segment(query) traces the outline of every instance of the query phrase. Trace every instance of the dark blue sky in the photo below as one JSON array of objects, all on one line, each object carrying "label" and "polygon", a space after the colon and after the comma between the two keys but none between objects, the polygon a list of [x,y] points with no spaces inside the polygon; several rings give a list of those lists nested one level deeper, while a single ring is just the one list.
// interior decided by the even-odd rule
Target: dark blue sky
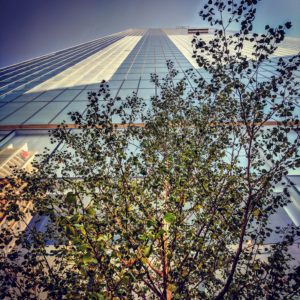
[{"label": "dark blue sky", "polygon": [[[0,66],[5,66],[42,55],[94,39],[112,33],[131,28],[160,27],[173,27],[182,25],[203,26],[203,24],[198,16],[202,1],[196,0],[91,0],[0,0]],[[265,24],[275,25],[291,19],[294,26],[289,35],[300,36],[300,0],[263,0],[259,5],[256,22],[258,31],[261,31]]]}]

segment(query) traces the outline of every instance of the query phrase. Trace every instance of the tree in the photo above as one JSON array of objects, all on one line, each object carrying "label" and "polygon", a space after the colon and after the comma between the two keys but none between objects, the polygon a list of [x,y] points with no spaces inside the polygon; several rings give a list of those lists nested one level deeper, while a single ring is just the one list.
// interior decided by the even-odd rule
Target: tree
[{"label": "tree", "polygon": [[[298,130],[299,122],[294,112],[294,99],[299,96],[294,73],[300,65],[299,55],[276,60],[277,72],[268,79],[260,80],[259,71],[272,55],[284,37],[290,23],[274,28],[266,27],[266,33],[259,35],[252,31],[257,1],[225,1],[209,0],[200,13],[201,17],[217,28],[210,43],[196,35],[193,42],[198,65],[210,74],[211,80],[206,80],[190,71],[189,76],[197,82],[197,89],[185,98],[186,78],[174,85],[173,80],[177,75],[172,62],[168,62],[169,74],[161,80],[154,74],[151,79],[161,90],[161,96],[151,98],[151,109],[145,110],[145,101],[133,93],[125,102],[112,98],[106,82],[101,83],[99,93],[90,92],[88,109],[84,116],[76,112],[70,114],[78,129],[70,130],[64,123],[49,134],[53,142],[63,145],[51,156],[44,152],[35,163],[35,171],[31,173],[19,170],[5,182],[3,198],[9,205],[4,209],[8,219],[22,221],[23,215],[20,203],[33,201],[32,215],[49,217],[48,227],[42,232],[32,228],[18,235],[16,245],[9,254],[0,256],[1,296],[13,299],[63,299],[294,299],[299,293],[299,270],[288,250],[299,234],[299,228],[291,224],[284,228],[273,228],[269,222],[270,216],[290,201],[289,192],[290,184],[285,178],[289,169],[299,167],[299,135],[291,139],[289,133]],[[15,233],[8,226],[0,236],[2,245],[6,245]],[[234,21],[242,25],[240,31],[232,34],[226,32]],[[253,52],[250,58],[242,53],[246,43],[253,45]],[[276,243],[264,245],[271,235],[278,236]],[[112,120],[116,114],[121,118],[121,123],[115,125]],[[283,186],[282,193],[274,192],[277,186]]]}]

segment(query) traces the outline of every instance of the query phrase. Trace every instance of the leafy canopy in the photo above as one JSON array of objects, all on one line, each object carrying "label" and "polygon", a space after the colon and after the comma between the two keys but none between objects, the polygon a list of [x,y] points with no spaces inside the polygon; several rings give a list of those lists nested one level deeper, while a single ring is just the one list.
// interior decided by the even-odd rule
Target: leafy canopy
[{"label": "leafy canopy", "polygon": [[[33,202],[32,215],[47,216],[49,221],[45,231],[41,232],[31,227],[17,235],[16,244],[8,255],[2,254],[0,264],[1,296],[16,299],[37,299],[43,295],[50,299],[268,299],[293,298],[299,291],[299,273],[288,250],[299,234],[299,228],[293,225],[282,228],[270,225],[270,216],[290,202],[290,186],[286,176],[289,169],[299,168],[299,137],[297,133],[299,121],[295,113],[295,99],[299,94],[294,72],[299,66],[299,54],[293,57],[272,59],[272,55],[283,40],[290,23],[274,28],[266,26],[266,32],[260,35],[253,32],[257,1],[224,1],[208,0],[200,13],[201,17],[217,28],[210,42],[197,34],[193,40],[194,56],[207,78],[192,70],[187,71],[184,78],[175,84],[178,73],[174,68],[172,62],[168,62],[168,74],[163,80],[153,73],[152,81],[161,91],[160,95],[151,99],[150,103],[133,94],[124,100],[111,98],[107,82],[101,83],[99,93],[90,92],[86,114],[70,113],[78,129],[71,131],[65,123],[50,133],[52,142],[61,145],[50,155],[44,152],[35,163],[36,170],[31,174],[19,170],[4,188],[4,198],[9,204],[5,212],[11,220],[23,220],[20,201]],[[276,72],[268,78],[261,78],[260,73],[268,63],[276,63]],[[8,226],[1,235],[1,245],[8,245],[14,232]],[[186,96],[187,80],[196,82],[196,88]],[[241,24],[240,32],[228,31],[232,23]],[[249,55],[243,52],[246,45],[253,49]],[[268,240],[275,237],[275,242],[269,244]],[[277,192],[278,185],[282,187],[282,192]]]}]

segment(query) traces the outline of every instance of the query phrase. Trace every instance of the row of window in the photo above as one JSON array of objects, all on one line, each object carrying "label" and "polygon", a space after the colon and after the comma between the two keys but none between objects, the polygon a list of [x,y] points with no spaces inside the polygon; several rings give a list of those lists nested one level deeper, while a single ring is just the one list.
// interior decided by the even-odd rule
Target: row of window
[{"label": "row of window", "polygon": [[[121,35],[117,37],[107,37],[99,40],[91,45],[89,43],[80,47],[84,49],[68,49],[63,52],[53,56],[49,58],[45,58],[39,62],[33,61],[31,66],[21,67],[16,70],[11,71],[8,69],[4,73],[0,75],[0,95],[6,93],[15,89],[21,86],[22,88],[26,87],[27,90],[40,83],[40,80],[44,81],[53,76],[61,72],[65,69],[70,67],[80,61],[88,57],[111,44],[124,37]],[[24,83],[29,83],[29,85],[24,85]]]}]

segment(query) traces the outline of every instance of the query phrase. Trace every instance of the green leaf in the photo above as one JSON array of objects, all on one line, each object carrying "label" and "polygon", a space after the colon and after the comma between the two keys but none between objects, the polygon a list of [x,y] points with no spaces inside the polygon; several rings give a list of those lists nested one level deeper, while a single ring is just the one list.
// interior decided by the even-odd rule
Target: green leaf
[{"label": "green leaf", "polygon": [[96,240],[100,242],[100,241],[104,241],[105,242],[109,240],[109,236],[104,234],[100,234],[97,238]]},{"label": "green leaf", "polygon": [[66,233],[68,235],[75,235],[75,231],[74,227],[70,225],[66,225],[66,229],[65,227]]},{"label": "green leaf", "polygon": [[86,213],[91,216],[93,216],[97,213],[96,212],[92,207],[89,207],[86,209]]},{"label": "green leaf", "polygon": [[70,192],[68,192],[66,198],[65,197],[66,202],[71,203],[76,203],[76,195],[74,193]]},{"label": "green leaf", "polygon": [[101,293],[94,292],[90,295],[92,295],[91,298],[92,300],[96,300],[94,299],[99,300],[106,300],[105,296]]},{"label": "green leaf", "polygon": [[83,217],[82,216],[80,213],[77,213],[70,218],[70,222],[75,223],[80,223]]},{"label": "green leaf", "polygon": [[97,259],[93,257],[90,253],[86,253],[88,254],[83,255],[82,259],[85,264],[87,264],[91,263],[96,264],[98,263]]},{"label": "green leaf", "polygon": [[155,226],[153,225],[155,224],[153,220],[147,220],[147,227]]},{"label": "green leaf", "polygon": [[165,222],[170,223],[174,223],[176,220],[176,216],[172,213],[168,212],[170,213],[167,213],[165,214],[163,220],[164,218]]},{"label": "green leaf", "polygon": [[74,228],[75,227],[84,235],[86,235],[86,231],[83,225],[81,224],[74,224]]},{"label": "green leaf", "polygon": [[146,247],[144,250],[144,255],[147,257],[149,257],[151,254],[153,250],[153,246],[151,243],[151,245]]}]

